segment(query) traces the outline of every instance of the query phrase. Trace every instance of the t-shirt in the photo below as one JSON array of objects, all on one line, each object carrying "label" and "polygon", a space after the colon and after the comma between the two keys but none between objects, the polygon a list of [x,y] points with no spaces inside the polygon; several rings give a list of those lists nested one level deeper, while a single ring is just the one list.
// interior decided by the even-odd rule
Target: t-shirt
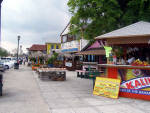
[{"label": "t-shirt", "polygon": [[109,57],[110,52],[111,54],[112,47],[106,46],[104,46],[104,48],[106,53],[106,57]]}]

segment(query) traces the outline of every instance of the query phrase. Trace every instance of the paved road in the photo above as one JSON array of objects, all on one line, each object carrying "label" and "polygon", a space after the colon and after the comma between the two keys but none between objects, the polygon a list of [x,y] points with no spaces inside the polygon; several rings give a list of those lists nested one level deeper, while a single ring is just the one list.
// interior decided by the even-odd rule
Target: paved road
[{"label": "paved road", "polygon": [[43,81],[39,80],[36,73],[34,73],[34,75],[40,87],[41,92],[43,96],[47,102],[48,105],[51,113],[150,113],[150,101],[139,100],[126,98],[112,99],[99,96],[94,96],[92,93],[92,80],[86,79],[77,78],[76,73],[74,72],[67,72],[67,80],[65,81]]},{"label": "paved road", "polygon": [[98,96],[94,96],[92,93],[92,81],[87,79],[81,79],[76,77],[76,73],[74,72],[67,72],[67,80],[65,81],[43,81],[39,80],[38,75],[29,68],[27,67],[22,67],[18,70],[16,70],[12,69],[5,73],[4,76],[4,94],[0,99],[0,113],[150,113],[150,101],[138,100],[126,98],[112,99]]},{"label": "paved road", "polygon": [[42,97],[40,93],[40,92],[39,88],[30,68],[21,66],[19,70],[10,69],[10,70],[4,73],[4,87],[3,92],[4,92],[2,97],[0,97],[0,113],[49,113],[47,104],[46,103]]}]

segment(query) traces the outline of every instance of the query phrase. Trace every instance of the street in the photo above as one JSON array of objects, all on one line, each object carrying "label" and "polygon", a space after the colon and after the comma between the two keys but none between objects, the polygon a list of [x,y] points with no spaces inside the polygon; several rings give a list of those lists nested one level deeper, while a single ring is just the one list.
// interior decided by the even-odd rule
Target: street
[{"label": "street", "polygon": [[30,68],[26,67],[20,66],[20,69],[18,70],[11,69],[5,72],[3,76],[4,76],[3,95],[4,96],[0,97],[0,113],[49,113],[48,111],[48,107],[44,100],[43,99],[40,92],[36,82],[33,76],[32,77],[32,72]]},{"label": "street", "polygon": [[11,69],[4,73],[4,80],[3,95],[0,99],[0,113],[150,113],[149,101],[132,99],[127,98],[119,97],[119,99],[112,99],[104,97],[92,95],[92,80],[86,79],[77,78],[76,76],[76,72],[71,72],[67,71],[67,80],[65,81],[41,81],[38,77],[37,73],[33,71],[32,71],[30,67],[22,66],[21,65],[19,70],[17,70]]}]

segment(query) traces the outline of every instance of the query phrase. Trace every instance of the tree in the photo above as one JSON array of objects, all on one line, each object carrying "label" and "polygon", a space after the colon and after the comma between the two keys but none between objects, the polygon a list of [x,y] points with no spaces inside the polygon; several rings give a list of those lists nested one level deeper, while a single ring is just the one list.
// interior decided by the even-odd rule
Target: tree
[{"label": "tree", "polygon": [[97,36],[111,31],[125,26],[138,21],[142,20],[146,21],[150,21],[150,0],[69,0],[68,3],[70,13],[71,11],[72,16],[71,20],[70,33],[74,35],[74,34],[78,34],[80,39],[82,37],[84,37],[86,39],[93,40],[93,38]]},{"label": "tree", "polygon": [[9,55],[8,51],[3,48],[0,47],[0,56],[3,57],[7,57]]}]

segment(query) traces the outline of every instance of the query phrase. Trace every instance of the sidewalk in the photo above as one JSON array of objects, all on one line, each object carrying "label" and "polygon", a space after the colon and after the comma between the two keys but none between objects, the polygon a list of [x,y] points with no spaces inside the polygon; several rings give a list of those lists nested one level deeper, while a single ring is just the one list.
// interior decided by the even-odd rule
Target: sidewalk
[{"label": "sidewalk", "polygon": [[150,101],[140,100],[119,97],[119,99],[112,99],[104,97],[92,95],[92,80],[86,79],[77,78],[76,76],[76,72],[69,72],[68,70],[66,79],[68,80],[64,81],[42,81],[38,78],[36,73],[34,71],[33,73],[39,85],[41,92],[49,107],[51,113],[150,113],[150,106],[149,108]]},{"label": "sidewalk", "polygon": [[0,97],[0,113],[49,113],[48,111],[48,107],[46,103],[42,97],[40,93],[39,88],[34,78],[32,73],[31,68],[26,67],[24,66],[20,66],[20,69],[18,70],[11,69],[5,72],[4,75],[4,80],[3,95],[4,96]]}]

